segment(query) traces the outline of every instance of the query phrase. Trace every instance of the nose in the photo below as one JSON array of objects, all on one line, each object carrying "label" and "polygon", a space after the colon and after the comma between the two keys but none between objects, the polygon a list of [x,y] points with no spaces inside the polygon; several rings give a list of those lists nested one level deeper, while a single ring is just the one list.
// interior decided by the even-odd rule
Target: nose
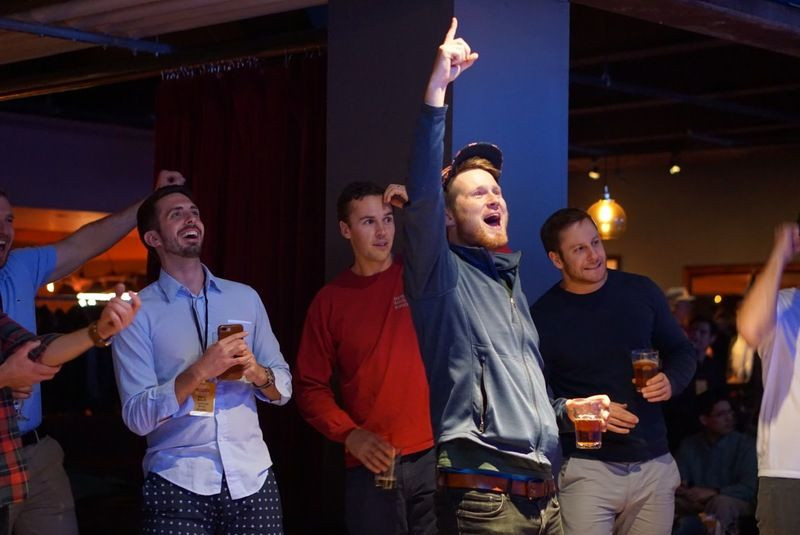
[{"label": "nose", "polygon": [[376,235],[380,237],[384,236],[386,231],[385,226],[383,223],[379,222],[377,223],[376,224]]}]

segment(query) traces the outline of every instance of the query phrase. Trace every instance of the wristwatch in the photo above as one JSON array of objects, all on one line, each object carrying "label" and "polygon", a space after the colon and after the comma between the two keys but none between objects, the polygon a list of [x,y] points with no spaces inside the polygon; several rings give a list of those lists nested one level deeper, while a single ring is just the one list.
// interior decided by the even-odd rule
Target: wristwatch
[{"label": "wristwatch", "polygon": [[267,378],[264,384],[259,385],[253,384],[254,388],[261,390],[273,386],[275,382],[275,378],[274,374],[270,368],[264,367],[262,366],[267,376]]},{"label": "wristwatch", "polygon": [[98,321],[94,321],[89,324],[88,329],[88,334],[92,341],[95,347],[107,347],[111,345],[113,336],[112,337],[104,338],[101,337],[98,331]]}]

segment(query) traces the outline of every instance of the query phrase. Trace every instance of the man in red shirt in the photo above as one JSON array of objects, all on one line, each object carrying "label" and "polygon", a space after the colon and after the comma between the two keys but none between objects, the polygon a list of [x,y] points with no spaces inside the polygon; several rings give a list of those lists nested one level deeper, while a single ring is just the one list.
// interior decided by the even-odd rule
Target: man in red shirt
[{"label": "man in red shirt", "polygon": [[[309,308],[294,373],[296,399],[302,416],[328,439],[346,444],[346,520],[350,533],[435,533],[436,525],[433,501],[435,489],[435,459],[429,409],[428,387],[408,304],[404,293],[402,260],[391,253],[395,232],[392,208],[383,198],[383,188],[371,183],[356,182],[344,187],[337,204],[340,232],[350,242],[355,262],[319,291]],[[390,490],[375,487],[375,475],[389,467],[395,454],[400,455],[396,467],[396,487]],[[337,403],[331,385],[333,370],[338,374],[341,405]]]}]

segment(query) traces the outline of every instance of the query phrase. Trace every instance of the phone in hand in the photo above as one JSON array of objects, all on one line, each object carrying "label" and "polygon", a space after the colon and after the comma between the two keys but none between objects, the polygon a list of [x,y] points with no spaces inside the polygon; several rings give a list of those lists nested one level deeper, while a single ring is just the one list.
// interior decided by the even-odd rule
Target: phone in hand
[{"label": "phone in hand", "polygon": [[[236,333],[244,332],[243,324],[223,324],[218,326],[218,340],[221,340]],[[238,381],[242,379],[243,371],[243,365],[234,365],[217,377],[220,380]]]}]

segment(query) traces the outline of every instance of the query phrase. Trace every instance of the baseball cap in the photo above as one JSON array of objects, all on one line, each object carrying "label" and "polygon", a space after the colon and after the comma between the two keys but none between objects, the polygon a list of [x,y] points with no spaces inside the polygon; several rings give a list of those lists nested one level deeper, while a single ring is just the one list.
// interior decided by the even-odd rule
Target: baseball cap
[{"label": "baseball cap", "polygon": [[454,170],[458,168],[460,164],[469,159],[475,157],[483,158],[489,161],[498,171],[502,170],[503,157],[502,152],[497,145],[486,142],[474,142],[465,146],[457,152],[450,165],[444,168],[442,172],[442,183],[443,189],[447,187],[454,177]]}]

